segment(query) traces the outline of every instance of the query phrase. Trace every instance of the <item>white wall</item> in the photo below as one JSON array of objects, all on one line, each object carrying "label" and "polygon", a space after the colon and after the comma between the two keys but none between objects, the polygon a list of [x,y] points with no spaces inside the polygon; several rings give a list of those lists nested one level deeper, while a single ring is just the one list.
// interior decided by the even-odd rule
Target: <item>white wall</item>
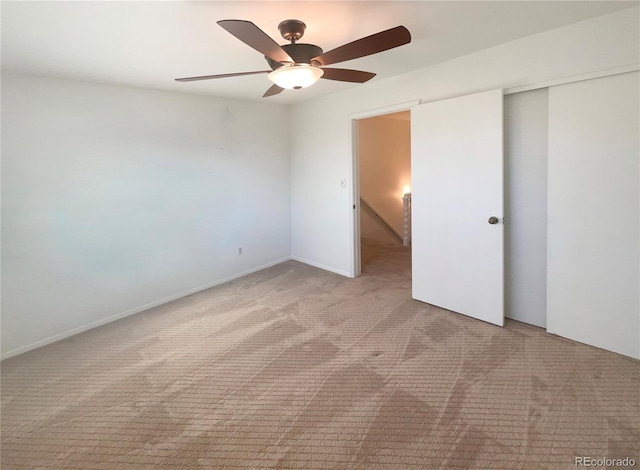
[{"label": "white wall", "polygon": [[505,196],[505,316],[520,321],[542,327],[546,327],[547,247],[547,154],[548,130],[548,88],[504,96],[505,174],[504,184]]},{"label": "white wall", "polygon": [[[358,120],[358,155],[360,194],[384,219],[394,230],[402,238],[404,227],[404,210],[402,197],[406,186],[411,186],[411,141],[409,113],[404,112]],[[362,230],[360,235],[367,237],[366,231]]]},{"label": "white wall", "polygon": [[[79,82],[2,74],[2,350],[6,356],[86,328],[206,287],[290,256],[290,196],[289,111],[286,107]],[[240,257],[236,252],[241,245],[245,253]]]},{"label": "white wall", "polygon": [[[353,214],[353,189],[341,189],[340,181],[344,178],[351,180],[352,168],[351,115],[374,109],[419,99],[425,102],[496,88],[508,88],[608,69],[639,62],[639,8],[635,7],[518,40],[433,66],[385,80],[355,86],[348,91],[295,105],[292,110],[292,251],[294,257],[345,275],[353,274],[353,242],[350,230]],[[321,145],[308,145],[318,141],[318,136],[322,136]]]},{"label": "white wall", "polygon": [[[292,256],[343,274],[354,274],[351,226],[353,217],[353,188],[341,189],[340,180],[346,178],[351,181],[352,167],[351,116],[365,111],[419,99],[426,102],[497,88],[510,88],[583,75],[639,63],[639,7],[618,12],[528,37],[410,73],[385,80],[355,86],[348,91],[295,105],[292,111]],[[308,145],[321,135],[323,145]],[[636,334],[640,329],[634,324]]]},{"label": "white wall", "polygon": [[549,91],[548,270],[548,331],[557,334],[640,359],[640,309],[639,298],[640,222],[638,217],[640,205],[640,117],[640,74],[636,72],[553,87]]}]

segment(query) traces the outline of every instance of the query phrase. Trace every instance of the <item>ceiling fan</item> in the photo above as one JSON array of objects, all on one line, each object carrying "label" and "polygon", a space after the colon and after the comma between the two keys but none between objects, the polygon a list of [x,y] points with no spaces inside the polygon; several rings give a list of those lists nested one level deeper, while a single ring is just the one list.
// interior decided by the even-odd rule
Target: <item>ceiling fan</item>
[{"label": "ceiling fan", "polygon": [[272,70],[267,70],[180,78],[174,79],[179,82],[184,82],[268,73],[268,78],[274,83],[262,97],[274,96],[286,89],[298,89],[313,85],[319,78],[358,83],[363,83],[373,78],[376,73],[347,69],[325,67],[329,65],[385,51],[411,42],[410,32],[403,26],[398,26],[360,39],[346,44],[325,53],[320,47],[312,44],[296,43],[304,34],[306,26],[302,21],[291,19],[283,21],[277,26],[282,36],[291,43],[281,46],[251,21],[228,19],[216,23],[237,38],[264,55]]}]

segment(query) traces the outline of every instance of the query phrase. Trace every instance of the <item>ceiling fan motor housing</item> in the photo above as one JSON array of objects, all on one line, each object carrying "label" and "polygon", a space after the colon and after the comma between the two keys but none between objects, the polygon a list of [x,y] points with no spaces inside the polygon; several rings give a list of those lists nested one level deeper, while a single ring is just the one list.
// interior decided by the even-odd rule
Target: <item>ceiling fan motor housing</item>
[{"label": "ceiling fan motor housing", "polygon": [[299,20],[293,19],[289,19],[283,21],[279,23],[278,28],[280,32],[282,37],[287,40],[294,42],[300,39],[304,34],[306,27],[305,23]]},{"label": "ceiling fan motor housing", "polygon": [[[317,61],[311,61],[315,57],[320,56],[323,52],[322,48],[311,44],[303,44],[293,43],[281,46],[294,61],[297,64],[307,64],[315,66],[320,66],[321,64]],[[283,64],[265,56],[265,58],[272,70],[274,70],[283,66]]]}]

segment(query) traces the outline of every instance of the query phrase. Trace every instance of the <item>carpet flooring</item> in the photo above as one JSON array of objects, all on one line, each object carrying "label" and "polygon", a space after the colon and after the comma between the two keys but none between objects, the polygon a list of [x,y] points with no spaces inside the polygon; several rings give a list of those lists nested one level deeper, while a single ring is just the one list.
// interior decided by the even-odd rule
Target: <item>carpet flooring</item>
[{"label": "carpet flooring", "polygon": [[575,468],[575,458],[633,458],[640,467],[640,362],[548,334],[537,328],[508,320],[503,329],[410,299],[410,254],[406,248],[369,243],[362,277],[349,279],[290,261],[2,362],[1,468],[120,469],[272,468],[453,469]]}]

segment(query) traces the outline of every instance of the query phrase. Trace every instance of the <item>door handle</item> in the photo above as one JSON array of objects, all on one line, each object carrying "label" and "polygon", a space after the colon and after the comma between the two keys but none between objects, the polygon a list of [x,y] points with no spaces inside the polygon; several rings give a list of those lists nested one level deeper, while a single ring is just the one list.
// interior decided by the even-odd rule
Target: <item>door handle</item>
[{"label": "door handle", "polygon": [[499,221],[498,217],[492,216],[488,219],[488,223],[493,225],[498,223]]}]

